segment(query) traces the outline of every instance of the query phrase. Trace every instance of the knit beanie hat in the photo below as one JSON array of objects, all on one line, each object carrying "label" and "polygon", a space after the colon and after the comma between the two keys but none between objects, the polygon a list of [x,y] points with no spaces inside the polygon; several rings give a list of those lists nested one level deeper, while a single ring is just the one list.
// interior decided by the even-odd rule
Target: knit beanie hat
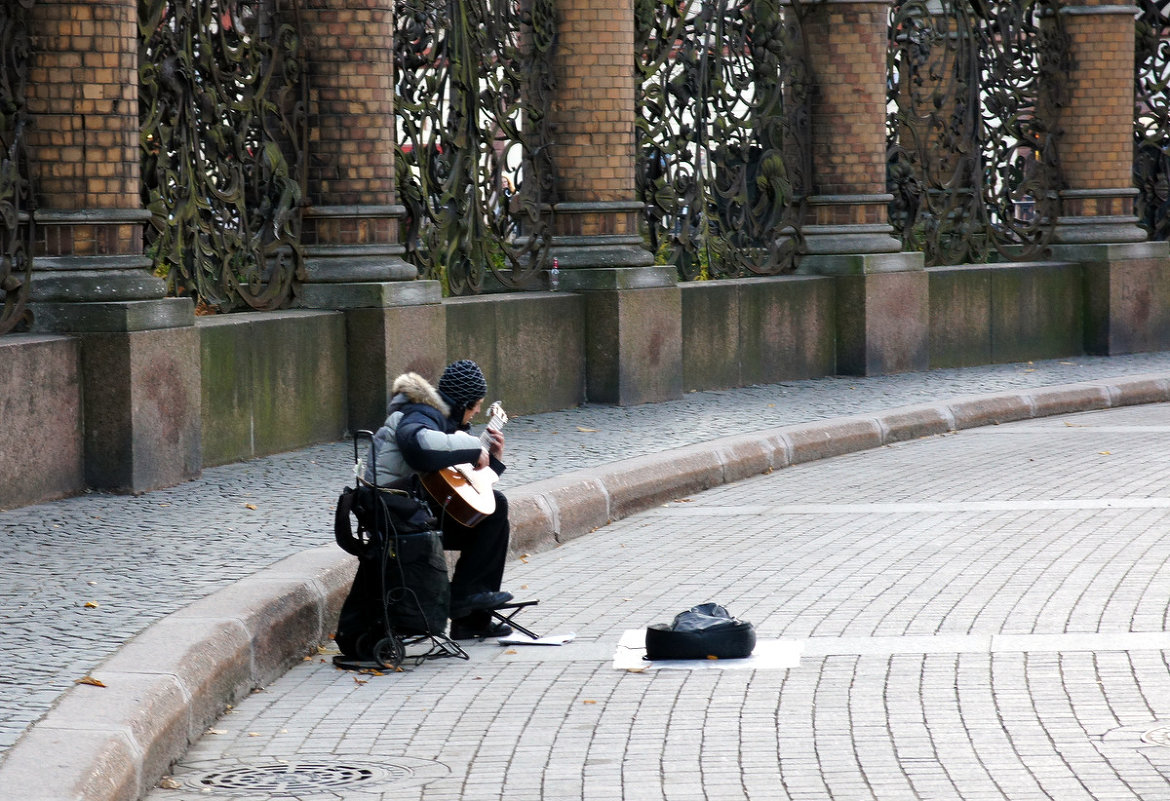
[{"label": "knit beanie hat", "polygon": [[487,392],[487,384],[481,369],[473,360],[459,360],[447,366],[439,381],[438,388],[453,404],[464,411],[477,401],[485,397]]}]

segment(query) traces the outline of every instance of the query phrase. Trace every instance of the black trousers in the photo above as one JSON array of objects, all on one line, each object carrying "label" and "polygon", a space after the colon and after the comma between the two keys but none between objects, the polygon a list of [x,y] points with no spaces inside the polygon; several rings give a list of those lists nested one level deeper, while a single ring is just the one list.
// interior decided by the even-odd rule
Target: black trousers
[{"label": "black trousers", "polygon": [[[451,597],[453,606],[461,599],[480,592],[494,592],[500,590],[508,550],[510,531],[507,499],[501,492],[493,490],[496,501],[496,508],[494,512],[472,528],[465,527],[448,517],[442,520],[443,546],[445,550],[455,550],[460,552],[451,582]],[[484,621],[490,619],[490,613],[478,613],[471,616]]]}]

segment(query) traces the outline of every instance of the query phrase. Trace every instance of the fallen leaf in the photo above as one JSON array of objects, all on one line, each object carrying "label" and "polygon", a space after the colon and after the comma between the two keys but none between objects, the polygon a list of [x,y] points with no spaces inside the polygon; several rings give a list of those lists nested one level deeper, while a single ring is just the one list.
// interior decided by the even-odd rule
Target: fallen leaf
[{"label": "fallen leaf", "polygon": [[707,655],[706,659],[715,661],[719,659],[720,658],[714,655]]},{"label": "fallen leaf", "polygon": [[181,783],[170,777],[164,777],[159,782],[158,786],[163,789],[181,789]]},{"label": "fallen leaf", "polygon": [[588,427],[577,426],[577,431],[584,433],[597,433],[599,429],[587,428]]},{"label": "fallen leaf", "polygon": [[1099,454],[1102,455],[1111,455],[1111,451],[1100,451]]},{"label": "fallen leaf", "polygon": [[586,705],[594,705],[597,703],[596,700],[590,699],[585,699],[582,703]]},{"label": "fallen leaf", "polygon": [[250,510],[256,510],[257,508],[256,504],[246,503],[248,504],[244,504],[245,508],[246,508]]},{"label": "fallen leaf", "polygon": [[354,678],[355,683],[359,685],[363,685],[369,682],[368,681],[368,680],[359,679],[356,675]]},{"label": "fallen leaf", "polygon": [[99,607],[100,606],[96,603],[92,602],[87,602],[84,604],[84,608],[88,608],[95,609]]},{"label": "fallen leaf", "polygon": [[257,737],[261,736],[260,733],[256,732],[249,732],[248,735],[250,737]]},{"label": "fallen leaf", "polygon": [[76,684],[82,684],[99,687],[107,687],[104,683],[93,677],[88,675],[75,681]]},{"label": "fallen leaf", "polygon": [[206,734],[217,735],[223,734],[227,734],[229,732],[226,730],[212,728],[206,729]]},{"label": "fallen leaf", "polygon": [[503,653],[513,655],[517,653],[518,652],[514,649],[508,649]]}]

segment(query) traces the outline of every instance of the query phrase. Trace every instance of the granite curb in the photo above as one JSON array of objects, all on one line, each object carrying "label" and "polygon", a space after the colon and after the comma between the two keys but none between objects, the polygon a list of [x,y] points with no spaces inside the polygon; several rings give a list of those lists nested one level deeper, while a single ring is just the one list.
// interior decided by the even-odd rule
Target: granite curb
[{"label": "granite curb", "polygon": [[[83,683],[64,694],[51,711],[15,744],[0,767],[0,787],[21,801],[136,801],[147,793],[228,706],[279,676],[327,639],[352,579],[356,560],[330,545],[291,556],[160,620],[126,643]],[[981,426],[1130,405],[1170,401],[1170,373],[1157,373],[965,397],[752,432],[589,468],[509,490],[513,555],[547,550],[617,520],[681,496],[797,464]]]}]

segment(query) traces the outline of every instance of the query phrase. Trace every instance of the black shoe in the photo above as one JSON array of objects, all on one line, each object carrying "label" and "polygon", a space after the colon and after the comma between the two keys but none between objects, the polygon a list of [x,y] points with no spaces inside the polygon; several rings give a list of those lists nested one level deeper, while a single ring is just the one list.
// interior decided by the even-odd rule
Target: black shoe
[{"label": "black shoe", "polygon": [[451,619],[462,618],[475,611],[492,610],[514,599],[511,593],[504,591],[490,592],[486,591],[473,594],[459,599],[451,600],[450,615]]},{"label": "black shoe", "polygon": [[450,639],[458,640],[482,639],[496,637],[502,637],[510,635],[513,631],[511,627],[505,624],[489,620],[486,624],[476,625],[453,619],[450,630]]}]

